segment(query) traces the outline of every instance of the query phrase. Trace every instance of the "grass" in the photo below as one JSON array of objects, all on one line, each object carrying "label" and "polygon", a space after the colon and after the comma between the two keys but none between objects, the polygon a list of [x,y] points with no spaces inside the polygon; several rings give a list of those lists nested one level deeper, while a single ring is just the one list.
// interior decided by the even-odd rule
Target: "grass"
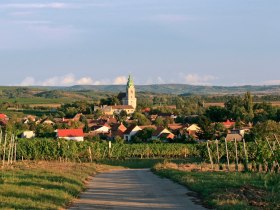
[{"label": "grass", "polygon": [[155,173],[163,177],[169,178],[176,182],[186,186],[191,190],[195,192],[195,196],[201,198],[203,203],[207,206],[217,209],[280,209],[280,176],[276,174],[249,173],[233,172],[230,173],[226,172],[210,172],[188,171],[182,171],[171,167],[175,164],[165,163],[163,164],[158,164],[152,169]]},{"label": "grass", "polygon": [[107,168],[106,167],[94,164],[86,163],[71,163],[49,162],[28,162],[26,163],[21,163],[10,168],[0,170],[1,174],[0,179],[0,209],[59,209],[64,208],[68,205],[70,201],[77,197],[81,191],[85,190],[85,182],[88,177]]},{"label": "grass", "polygon": [[[103,160],[97,161],[97,163],[102,164],[113,166],[121,166],[121,167],[137,169],[144,168],[151,168],[155,166],[155,165],[159,163],[162,163],[166,160],[164,159],[142,159],[136,158],[134,159],[130,158],[132,159],[118,160],[112,160],[114,159],[108,160]],[[181,163],[186,163],[195,161],[197,160],[191,159],[172,159],[167,161],[180,164]]]}]

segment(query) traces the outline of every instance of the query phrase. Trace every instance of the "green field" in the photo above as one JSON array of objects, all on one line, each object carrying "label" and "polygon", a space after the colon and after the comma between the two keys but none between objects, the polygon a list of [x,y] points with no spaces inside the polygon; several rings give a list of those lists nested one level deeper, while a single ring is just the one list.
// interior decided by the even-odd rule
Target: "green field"
[{"label": "green field", "polygon": [[95,173],[106,169],[107,167],[88,163],[89,164],[62,162],[27,162],[20,162],[12,167],[4,169],[0,169],[1,174],[0,179],[0,209],[58,209],[65,208],[69,203],[71,201],[78,196],[81,191],[85,189],[85,182],[88,177],[95,174]]}]

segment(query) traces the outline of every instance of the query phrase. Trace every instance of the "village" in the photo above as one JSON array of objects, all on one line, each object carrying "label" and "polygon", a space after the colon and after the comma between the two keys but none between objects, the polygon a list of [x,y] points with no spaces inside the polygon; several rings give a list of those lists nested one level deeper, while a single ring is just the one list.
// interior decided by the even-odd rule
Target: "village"
[{"label": "village", "polygon": [[[140,109],[142,110],[137,109],[137,101],[134,83],[131,77],[129,76],[126,88],[126,93],[120,93],[123,96],[121,105],[102,105],[93,107],[94,115],[79,113],[74,113],[74,117],[70,118],[53,116],[46,116],[40,117],[33,115],[29,115],[19,118],[10,119],[6,114],[0,114],[0,124],[3,129],[10,126],[17,128],[21,132],[17,133],[19,138],[57,138],[69,140],[80,141],[88,140],[91,141],[111,141],[121,143],[128,142],[132,143],[153,142],[158,143],[162,142],[167,143],[187,143],[202,142],[208,140],[206,136],[204,139],[201,134],[205,133],[198,123],[192,123],[192,119],[187,122],[178,122],[176,111],[176,106],[172,106],[160,107],[165,109],[172,110],[167,113],[162,112],[154,113],[149,106]],[[228,141],[241,141],[250,131],[252,124],[238,123],[231,119],[226,119],[225,121],[217,122],[211,122],[210,124],[214,137],[218,139],[224,138]],[[191,115],[190,118],[197,118],[199,115]]]}]

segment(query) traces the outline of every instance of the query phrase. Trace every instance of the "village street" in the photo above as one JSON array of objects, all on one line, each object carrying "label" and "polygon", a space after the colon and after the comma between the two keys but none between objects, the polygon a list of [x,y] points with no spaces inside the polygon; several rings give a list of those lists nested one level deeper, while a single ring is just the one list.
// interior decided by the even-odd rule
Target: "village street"
[{"label": "village street", "polygon": [[99,174],[89,183],[88,188],[85,192],[81,194],[80,199],[76,200],[70,210],[83,209],[108,209],[123,210],[127,209],[131,210],[136,209],[154,209],[174,209],[178,210],[183,209],[189,209],[193,210],[198,209],[205,209],[201,206],[194,203],[192,198],[187,195],[189,191],[185,188],[167,179],[163,179],[155,175],[148,169],[119,169]]}]

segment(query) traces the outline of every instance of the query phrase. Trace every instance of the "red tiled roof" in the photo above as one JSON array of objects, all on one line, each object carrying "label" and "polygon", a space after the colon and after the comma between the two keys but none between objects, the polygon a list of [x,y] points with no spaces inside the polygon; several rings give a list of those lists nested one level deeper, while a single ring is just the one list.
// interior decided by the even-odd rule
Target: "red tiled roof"
[{"label": "red tiled roof", "polygon": [[58,129],[57,132],[58,137],[84,137],[84,134],[82,129]]},{"label": "red tiled roof", "polygon": [[225,121],[227,122],[223,122],[223,125],[226,127],[230,127],[235,125],[235,122],[233,122],[229,120]]},{"label": "red tiled roof", "polygon": [[177,130],[183,128],[183,125],[179,123],[176,124],[176,123],[172,124],[168,124],[168,128],[172,130]]},{"label": "red tiled roof", "polygon": [[8,117],[7,116],[6,114],[0,114],[0,120],[4,120]]}]

